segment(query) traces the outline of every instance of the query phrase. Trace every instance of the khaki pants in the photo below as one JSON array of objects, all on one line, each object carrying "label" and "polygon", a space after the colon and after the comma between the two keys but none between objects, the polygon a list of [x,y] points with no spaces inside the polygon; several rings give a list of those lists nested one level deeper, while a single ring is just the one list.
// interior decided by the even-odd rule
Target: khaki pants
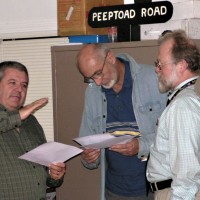
[{"label": "khaki pants", "polygon": [[[171,188],[167,188],[165,189],[156,191],[155,193],[154,191],[154,200],[170,200],[171,194]],[[200,200],[200,191],[199,191],[196,196],[195,200]]]}]

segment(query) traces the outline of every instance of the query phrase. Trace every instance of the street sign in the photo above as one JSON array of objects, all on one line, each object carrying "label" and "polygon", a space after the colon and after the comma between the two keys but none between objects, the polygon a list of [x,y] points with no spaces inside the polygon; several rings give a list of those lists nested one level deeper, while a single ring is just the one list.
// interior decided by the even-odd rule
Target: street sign
[{"label": "street sign", "polygon": [[88,17],[88,24],[93,28],[98,28],[115,26],[124,25],[134,25],[147,24],[164,23],[168,21],[172,16],[173,12],[173,6],[171,2],[167,1],[158,1],[160,2],[139,3],[135,4],[119,5],[112,6],[94,7],[90,10]]}]

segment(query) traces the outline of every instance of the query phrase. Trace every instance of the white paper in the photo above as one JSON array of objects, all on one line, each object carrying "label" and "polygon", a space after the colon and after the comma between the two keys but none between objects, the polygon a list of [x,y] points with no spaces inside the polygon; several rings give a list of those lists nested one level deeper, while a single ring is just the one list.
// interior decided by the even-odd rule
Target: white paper
[{"label": "white paper", "polygon": [[32,150],[27,153],[26,153],[19,157],[21,159],[22,159],[36,163],[46,166],[47,166],[51,163],[64,162],[73,157],[81,153],[83,150],[79,148],[73,146],[60,143],[56,142],[47,142],[49,143],[45,143]]},{"label": "white paper", "polygon": [[115,144],[124,143],[128,142],[129,141],[135,137],[136,136],[129,135],[115,136],[109,133],[105,133],[103,134],[98,134],[87,136],[76,138],[73,140],[75,141],[81,145],[82,147],[91,148],[95,148],[99,149],[102,148],[106,148],[110,147]]}]

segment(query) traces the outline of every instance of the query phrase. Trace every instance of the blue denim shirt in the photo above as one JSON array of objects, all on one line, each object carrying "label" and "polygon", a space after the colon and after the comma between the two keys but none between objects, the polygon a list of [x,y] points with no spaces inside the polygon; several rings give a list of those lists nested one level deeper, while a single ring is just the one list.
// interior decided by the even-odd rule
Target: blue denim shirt
[{"label": "blue denim shirt", "polygon": [[[154,67],[148,65],[142,64],[138,64],[130,55],[126,54],[121,54],[117,56],[129,62],[130,62],[130,67],[132,79],[134,83],[133,86],[132,97],[133,107],[137,123],[141,134],[141,138],[139,140],[139,146],[138,159],[144,156],[147,157],[149,153],[149,148],[154,138],[157,119],[158,119],[165,107],[167,98],[167,94],[160,94],[158,87],[158,82]],[[98,134],[106,132],[107,101],[105,95],[102,91],[100,86],[98,86],[94,83],[88,85],[85,95],[85,102],[81,125],[80,128],[79,136],[82,136]],[[89,164],[82,160],[83,165],[87,168],[92,169],[97,168],[101,162],[101,200],[105,199],[104,195],[105,191],[105,171],[106,167],[105,156],[105,150],[102,148],[100,160],[95,163]]]}]

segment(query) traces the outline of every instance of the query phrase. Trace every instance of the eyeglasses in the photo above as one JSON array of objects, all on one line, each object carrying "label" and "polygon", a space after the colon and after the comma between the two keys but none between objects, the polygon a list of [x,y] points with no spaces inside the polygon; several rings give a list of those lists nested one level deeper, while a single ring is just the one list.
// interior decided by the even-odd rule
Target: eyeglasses
[{"label": "eyeglasses", "polygon": [[108,54],[108,52],[107,52],[105,57],[104,60],[102,67],[100,71],[96,72],[90,77],[84,77],[84,82],[87,83],[93,83],[94,81],[94,79],[102,78],[104,75],[103,71],[106,61]]},{"label": "eyeglasses", "polygon": [[161,67],[169,64],[173,64],[176,62],[168,62],[162,63],[158,60],[157,59],[154,63],[156,68],[159,68],[157,69],[162,70],[163,67]]}]

